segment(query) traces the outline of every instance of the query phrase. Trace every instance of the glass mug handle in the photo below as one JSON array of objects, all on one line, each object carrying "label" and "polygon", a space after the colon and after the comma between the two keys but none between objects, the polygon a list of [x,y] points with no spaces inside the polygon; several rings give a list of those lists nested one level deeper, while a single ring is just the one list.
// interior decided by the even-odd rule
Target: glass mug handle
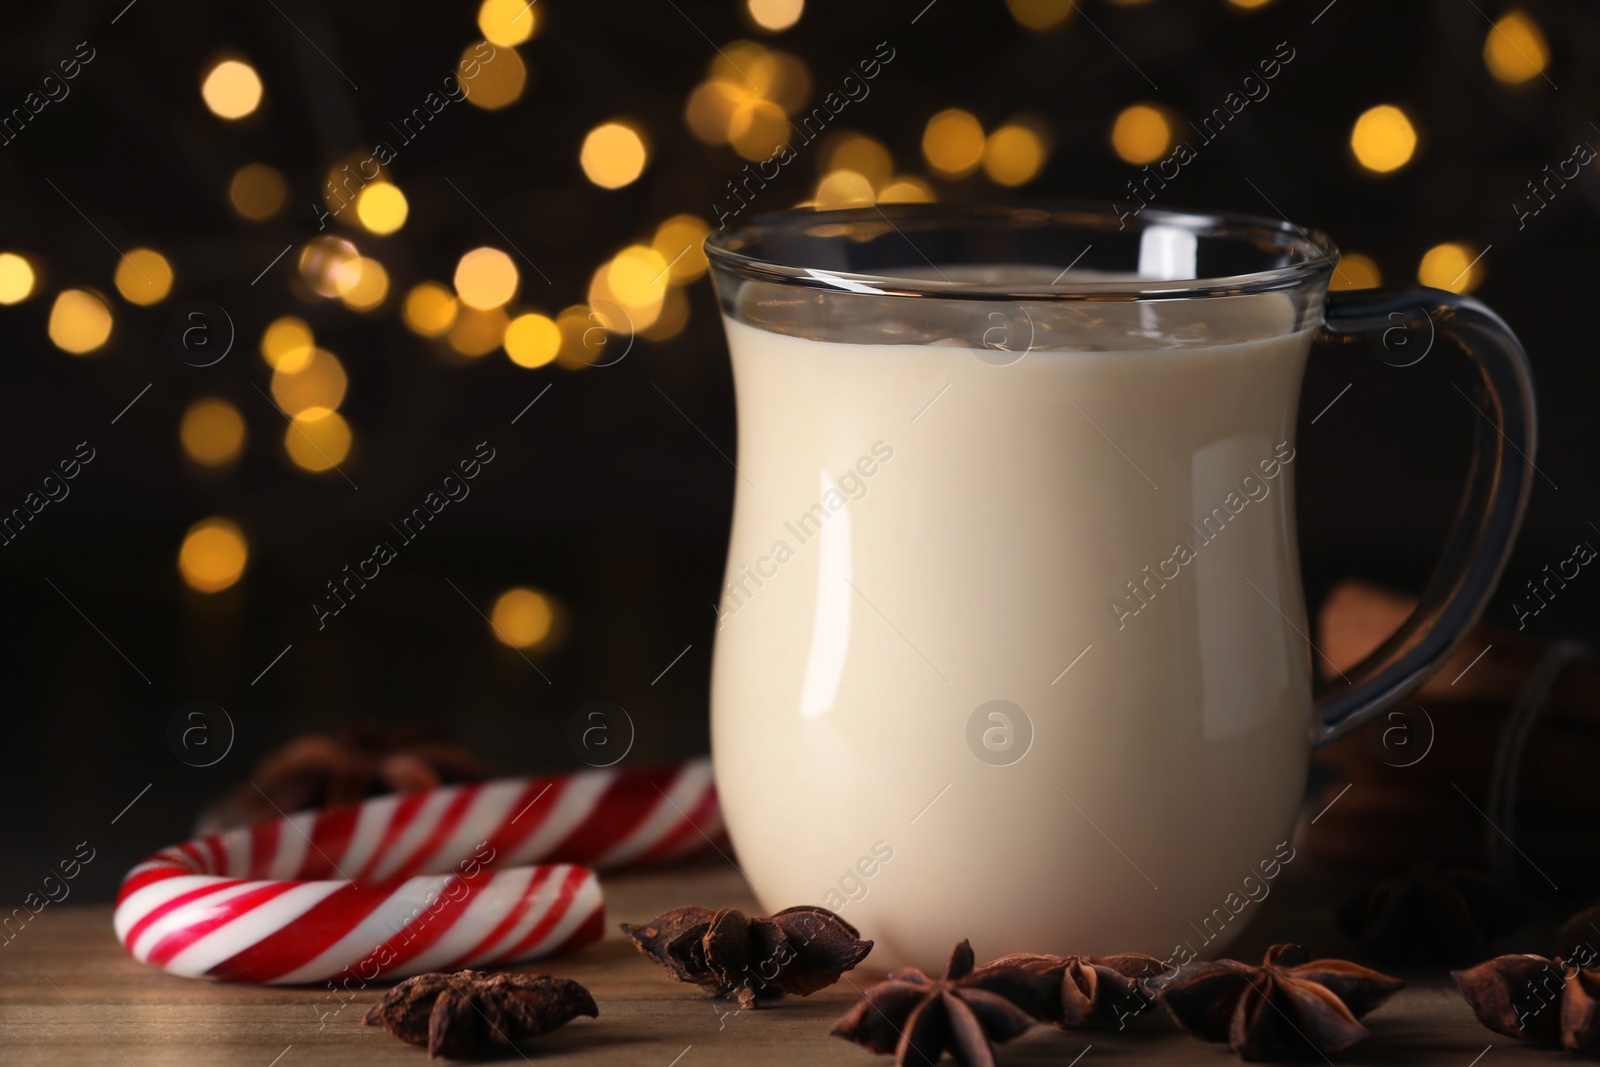
[{"label": "glass mug handle", "polygon": [[1499,580],[1523,516],[1531,489],[1536,431],[1535,393],[1525,353],[1515,335],[1495,313],[1475,300],[1434,288],[1398,293],[1379,290],[1329,292],[1319,341],[1349,344],[1380,333],[1387,344],[1390,332],[1429,322],[1429,347],[1439,335],[1455,343],[1472,363],[1476,396],[1468,396],[1479,413],[1471,466],[1457,519],[1441,556],[1412,614],[1390,638],[1345,674],[1348,679],[1321,686],[1315,697],[1311,743],[1321,744],[1346,734],[1416,691],[1454,652],[1479,618]]}]

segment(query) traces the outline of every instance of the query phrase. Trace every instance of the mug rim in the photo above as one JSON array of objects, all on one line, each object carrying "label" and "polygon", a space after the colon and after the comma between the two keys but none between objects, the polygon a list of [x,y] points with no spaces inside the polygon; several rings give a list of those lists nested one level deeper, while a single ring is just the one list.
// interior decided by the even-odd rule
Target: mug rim
[{"label": "mug rim", "polygon": [[1086,231],[1126,230],[1128,216],[1088,202],[1055,200],[1009,204],[966,204],[914,203],[878,205],[821,211],[799,208],[761,214],[738,226],[711,232],[703,246],[713,266],[750,280],[832,291],[947,299],[1000,299],[1033,301],[1182,299],[1233,296],[1288,290],[1331,275],[1341,258],[1338,248],[1323,231],[1296,226],[1287,220],[1237,213],[1148,208],[1130,218],[1138,231],[1157,225],[1185,229],[1208,238],[1270,244],[1299,257],[1290,264],[1249,273],[1195,278],[1051,282],[1047,285],[952,281],[891,274],[865,274],[801,266],[745,251],[772,234],[816,227],[887,223],[899,233],[901,222],[980,228],[1054,225]]}]

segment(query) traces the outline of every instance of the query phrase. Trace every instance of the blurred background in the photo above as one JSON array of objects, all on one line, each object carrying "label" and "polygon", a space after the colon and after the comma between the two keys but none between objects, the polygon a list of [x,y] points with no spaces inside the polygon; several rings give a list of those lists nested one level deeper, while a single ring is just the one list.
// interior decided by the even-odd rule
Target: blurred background
[{"label": "blurred background", "polygon": [[[635,763],[705,752],[710,655],[733,490],[734,410],[730,373],[699,241],[737,201],[728,185],[793,136],[790,124],[819,105],[839,113],[753,200],[745,215],[804,204],[1069,198],[1134,206],[1127,185],[1185,141],[1197,150],[1156,203],[1282,217],[1329,231],[1344,251],[1341,287],[1432,285],[1476,294],[1524,338],[1541,392],[1540,479],[1492,619],[1515,630],[1525,583],[1598,540],[1592,242],[1598,234],[1600,15],[1580,0],[1381,2],[1377,0],[918,0],[850,5],[809,0],[212,2],[89,1],[6,7],[0,15],[0,326],[7,344],[0,404],[0,581],[7,610],[0,900],[18,899],[82,839],[98,850],[76,888],[80,900],[109,899],[128,865],[187,834],[203,805],[247,779],[260,758],[298,735],[421,726],[446,735],[506,774],[577,767],[568,721],[591,700],[627,709]],[[1474,420],[1464,366],[1443,352],[1407,368],[1354,346],[1317,352],[1306,380],[1297,466],[1303,559],[1313,605],[1347,576],[1420,589],[1455,511]],[[1526,621],[1527,633],[1595,638],[1600,579],[1581,574]]]}]

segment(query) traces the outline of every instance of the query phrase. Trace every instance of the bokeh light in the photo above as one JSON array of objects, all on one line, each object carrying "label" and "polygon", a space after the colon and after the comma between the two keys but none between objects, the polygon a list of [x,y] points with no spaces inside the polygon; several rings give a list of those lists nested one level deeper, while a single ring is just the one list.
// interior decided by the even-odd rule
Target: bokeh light
[{"label": "bokeh light", "polygon": [[370,311],[380,306],[388,295],[389,279],[386,270],[379,261],[368,257],[360,257],[341,277],[340,298],[348,308],[358,311]]},{"label": "bokeh light", "polygon": [[438,337],[447,333],[455,322],[458,310],[458,302],[451,290],[436,282],[427,281],[417,284],[408,292],[403,308],[403,316],[407,326],[412,332],[424,337]]},{"label": "bokeh light", "polygon": [[626,325],[611,322],[607,316],[583,304],[568,306],[557,317],[557,325],[562,335],[562,346],[557,356],[557,363],[566,369],[577,370],[608,359],[607,350],[611,344],[609,327]]},{"label": "bokeh light", "polygon": [[1167,117],[1159,107],[1148,104],[1134,104],[1119,113],[1112,127],[1111,140],[1114,151],[1125,162],[1140,165],[1156,161],[1165,155],[1171,142],[1171,128]]},{"label": "bokeh light", "polygon": [[613,121],[604,123],[590,131],[585,138],[580,153],[580,162],[585,174],[591,182],[603,188],[614,189],[628,185],[641,175],[647,163],[647,148],[641,135],[631,124],[621,121]]},{"label": "bokeh light", "polygon": [[1458,293],[1471,292],[1481,283],[1484,272],[1482,259],[1479,252],[1470,245],[1462,242],[1450,242],[1434,246],[1425,253],[1420,262],[1417,277],[1421,285]]},{"label": "bokeh light", "polygon": [[530,39],[539,29],[540,10],[536,2],[529,0],[484,0],[478,11],[477,22],[480,31],[488,41],[498,46],[510,47]]},{"label": "bokeh light", "polygon": [[812,198],[812,205],[818,210],[833,210],[870,205],[874,202],[872,184],[865,176],[852,170],[840,168],[829,172],[819,180]]},{"label": "bokeh light", "polygon": [[694,215],[680,214],[663,222],[656,231],[650,246],[669,263],[669,280],[675,284],[685,284],[701,276],[709,264],[702,244],[710,232],[709,224]]},{"label": "bokeh light", "polygon": [[281,173],[270,165],[259,163],[251,163],[237,169],[230,182],[229,197],[233,209],[242,217],[251,221],[260,221],[272,218],[282,209],[287,196],[287,185]]},{"label": "bokeh light", "polygon": [[112,318],[109,307],[100,295],[88,289],[68,289],[59,293],[52,307],[48,324],[49,338],[62,350],[75,355],[87,354],[103,346],[109,338],[112,327]]},{"label": "bokeh light", "polygon": [[656,320],[647,327],[639,331],[639,336],[651,341],[660,341],[668,339],[678,334],[688,322],[689,314],[689,305],[683,289],[675,287],[668,290]]},{"label": "bokeh light", "polygon": [[147,306],[157,303],[167,296],[173,283],[173,272],[167,260],[159,252],[144,248],[136,248],[127,252],[119,261],[114,276],[115,286],[123,298],[136,305]]},{"label": "bokeh light", "polygon": [[948,109],[933,116],[926,125],[922,141],[923,152],[930,166],[941,175],[950,178],[962,177],[976,169],[982,157],[985,143],[984,131],[976,117],[962,109]]},{"label": "bokeh light", "polygon": [[1492,76],[1506,84],[1521,84],[1541,74],[1549,61],[1549,47],[1544,35],[1532,17],[1520,9],[1512,9],[1504,14],[1494,23],[1485,40],[1483,52],[1484,61]]},{"label": "bokeh light", "polygon": [[498,249],[485,246],[474,249],[463,255],[459,261],[454,277],[455,288],[462,302],[472,309],[485,310],[501,307],[514,297],[519,283],[518,270],[508,254]]},{"label": "bokeh light", "polygon": [[477,358],[488,354],[501,346],[510,319],[502,306],[483,310],[464,305],[459,311],[455,322],[446,336],[451,349],[460,355],[472,358]]},{"label": "bokeh light", "polygon": [[233,586],[243,574],[248,558],[248,546],[242,530],[231,520],[213,516],[195,524],[185,535],[178,557],[178,569],[183,580],[190,588],[203,593],[215,593]]},{"label": "bokeh light", "polygon": [[284,414],[291,417],[315,407],[337,409],[344,397],[347,386],[347,375],[340,361],[330,352],[314,348],[303,366],[289,373],[279,368],[272,375],[270,387],[273,398]]},{"label": "bokeh light", "polygon": [[491,59],[480,58],[480,49],[494,47],[485,42],[466,47],[461,56],[460,66],[470,69],[476,64],[476,76],[470,78],[470,89],[466,98],[469,103],[486,110],[499,110],[515,102],[523,93],[527,78],[527,70],[516,49],[509,47],[494,48]]},{"label": "bokeh light", "polygon": [[346,421],[338,412],[318,406],[309,408],[295,415],[286,429],[283,444],[288,457],[298,468],[315,473],[330,470],[346,459],[354,437]]},{"label": "bokeh light", "polygon": [[1228,0],[1234,6],[1243,9],[1253,9],[1262,7],[1271,2],[1271,0]]},{"label": "bokeh light", "polygon": [[238,409],[231,403],[221,398],[207,397],[195,401],[186,408],[180,421],[179,433],[181,446],[189,459],[204,466],[217,467],[228,465],[237,459],[243,448],[246,437],[246,426]]},{"label": "bokeh light", "polygon": [[1377,288],[1381,283],[1381,272],[1373,259],[1361,253],[1346,252],[1342,255],[1330,284],[1331,290],[1347,290]]},{"label": "bokeh light", "polygon": [[529,649],[537,645],[550,634],[554,620],[554,611],[551,603],[545,595],[531,588],[515,587],[504,592],[496,599],[490,614],[491,631],[498,640],[512,648]]},{"label": "bokeh light", "polygon": [[847,170],[863,176],[872,190],[879,189],[890,180],[894,167],[892,155],[882,142],[871,136],[850,132],[835,137],[827,146],[823,154],[822,174],[835,170]]},{"label": "bokeh light", "polygon": [[984,149],[983,169],[992,182],[1011,188],[1022,185],[1036,178],[1043,167],[1047,154],[1046,139],[1032,124],[1010,123],[1000,127],[988,136]]},{"label": "bokeh light", "polygon": [[264,331],[260,345],[260,351],[267,364],[274,369],[287,373],[293,373],[304,368],[311,359],[314,346],[314,337],[311,329],[305,321],[295,316],[283,316],[273,321]]},{"label": "bokeh light", "polygon": [[745,8],[751,22],[764,31],[775,33],[788,29],[798,22],[804,11],[804,0],[746,0]]},{"label": "bokeh light", "polygon": [[878,194],[878,203],[930,203],[936,200],[934,189],[928,182],[914,175],[900,175],[893,178]]},{"label": "bokeh light", "polygon": [[356,200],[356,214],[362,226],[374,234],[383,235],[392,234],[400,229],[408,217],[408,203],[405,196],[397,186],[385,181],[374,181],[363,187]]},{"label": "bokeh light", "polygon": [[506,328],[503,340],[503,347],[512,362],[522,367],[535,368],[549,363],[555,359],[561,345],[561,334],[555,322],[547,316],[539,313],[525,313],[514,318]]},{"label": "bokeh light", "polygon": [[224,119],[239,119],[257,110],[263,94],[262,82],[254,68],[245,62],[230,59],[219,63],[206,74],[201,87],[202,96],[207,107],[215,114]]},{"label": "bokeh light", "polygon": [[27,299],[33,292],[36,280],[33,268],[27,258],[15,252],[0,253],[0,305],[12,305]]},{"label": "bokeh light", "polygon": [[1006,0],[1007,6],[1015,20],[1021,25],[1032,30],[1039,31],[1050,30],[1064,23],[1075,11],[1073,0]]},{"label": "bokeh light", "polygon": [[742,101],[736,106],[728,128],[729,143],[742,158],[753,161],[770,159],[788,139],[791,129],[786,113],[777,103],[764,99]]},{"label": "bokeh light", "polygon": [[360,256],[352,242],[329,235],[311,239],[302,249],[297,266],[307,284],[319,295],[331,298],[339,296],[354,283]]},{"label": "bokeh light", "polygon": [[1389,173],[1405,165],[1414,155],[1418,138],[1412,123],[1406,113],[1397,106],[1384,104],[1371,108],[1361,114],[1354,125],[1350,139],[1351,148],[1360,164],[1367,169],[1376,173]]}]

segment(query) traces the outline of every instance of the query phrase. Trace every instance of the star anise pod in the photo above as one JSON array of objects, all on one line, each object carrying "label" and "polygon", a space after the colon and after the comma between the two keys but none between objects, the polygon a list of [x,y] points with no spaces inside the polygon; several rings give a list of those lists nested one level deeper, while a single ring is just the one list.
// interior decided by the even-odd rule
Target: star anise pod
[{"label": "star anise pod", "polygon": [[1305,948],[1285,943],[1269,949],[1260,967],[1229,960],[1188,964],[1159,991],[1159,998],[1180,1026],[1206,1041],[1226,1043],[1246,1061],[1302,1056],[1311,1051],[1323,1054],[1342,1051],[1369,1035],[1359,1020],[1404,986],[1402,981],[1342,960],[1309,960]]},{"label": "star anise pod", "polygon": [[1339,928],[1379,960],[1390,963],[1467,963],[1483,959],[1486,943],[1518,926],[1522,912],[1513,893],[1489,875],[1468,871],[1440,871],[1424,866],[1374,885],[1343,904],[1338,915]]},{"label": "star anise pod", "polygon": [[785,993],[804,996],[837,982],[841,974],[857,965],[870,951],[874,942],[860,939],[857,930],[832,912],[816,906],[794,906],[769,917],[747,917],[732,907],[716,911],[696,905],[666,911],[643,925],[622,924],[622,930],[644,954],[662,964],[675,979],[700,985],[705,991],[718,995],[736,994],[742,1008],[755,1008],[759,998],[775,998]]},{"label": "star anise pod", "polygon": [[353,804],[377,795],[420,791],[443,785],[480,781],[492,774],[492,767],[462,747],[419,729],[401,728],[381,733],[368,728],[350,727],[340,739],[321,734],[301,735],[259,760],[249,779],[208,807],[197,823],[197,833],[208,834],[277,817],[280,813]]},{"label": "star anise pod", "polygon": [[861,1045],[874,1053],[895,1055],[897,1067],[933,1067],[946,1051],[963,1067],[994,1067],[992,1045],[1005,1042],[1028,1030],[1036,1021],[1034,1014],[1053,987],[1048,977],[1019,967],[993,964],[974,970],[974,952],[965,939],[953,950],[944,976],[936,979],[913,967],[891,972],[887,980],[870,987],[861,1001],[834,1024],[829,1033]]},{"label": "star anise pod", "polygon": [[367,1025],[382,1026],[407,1043],[427,1046],[430,1057],[463,1058],[485,1052],[517,1048],[514,1042],[558,1029],[579,1015],[598,1017],[598,1010],[588,990],[573,980],[515,973],[464,970],[450,974],[432,972],[409,978],[395,986],[369,1011],[364,1020]]},{"label": "star anise pod", "polygon": [[1039,1007],[1039,1017],[1063,1029],[1097,1028],[1117,1023],[1120,1030],[1127,1018],[1143,1012],[1153,1001],[1141,988],[1140,980],[1157,976],[1165,969],[1160,960],[1144,954],[1132,953],[1103,956],[1059,956],[1021,953],[1005,956],[988,965],[1017,967],[1050,978],[1053,987]]},{"label": "star anise pod", "polygon": [[1466,970],[1452,972],[1452,977],[1482,1025],[1508,1037],[1540,1045],[1556,1045],[1591,1056],[1600,1055],[1600,969],[1594,966],[1597,957],[1593,948],[1568,960],[1525,954],[1502,955]]},{"label": "star anise pod", "polygon": [[1566,957],[1580,958],[1595,952],[1600,943],[1600,903],[1579,911],[1566,920],[1556,931],[1556,938],[1561,954]]}]

